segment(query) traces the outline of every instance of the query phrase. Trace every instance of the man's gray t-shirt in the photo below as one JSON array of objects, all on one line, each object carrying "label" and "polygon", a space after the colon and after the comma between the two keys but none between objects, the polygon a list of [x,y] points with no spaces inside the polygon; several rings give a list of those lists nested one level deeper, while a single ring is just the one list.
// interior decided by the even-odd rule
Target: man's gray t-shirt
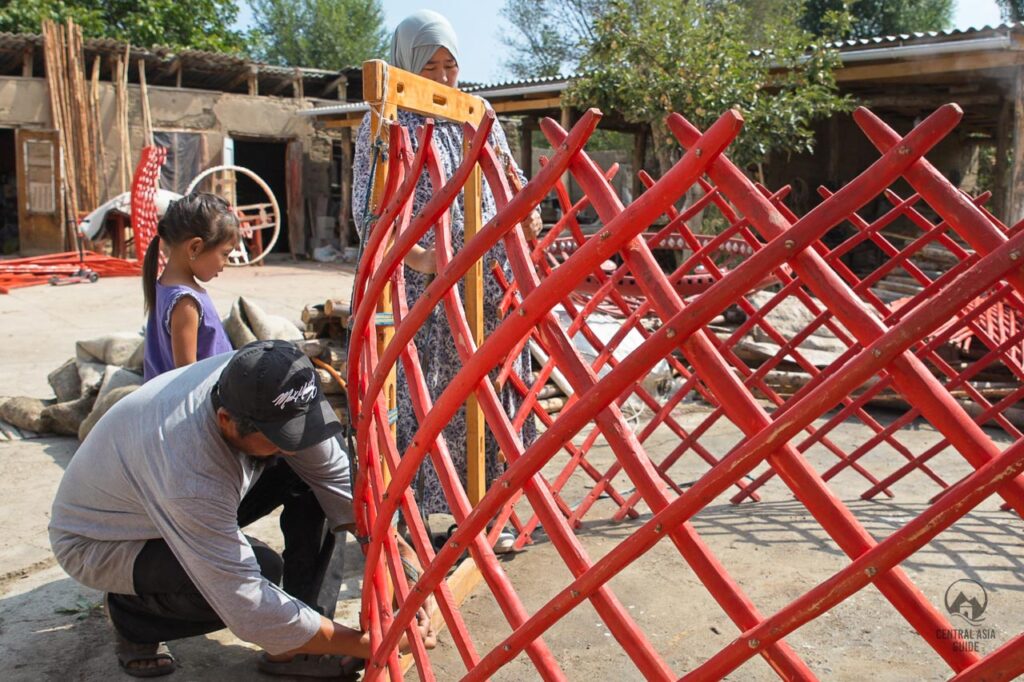
[{"label": "man's gray t-shirt", "polygon": [[[265,579],[237,521],[238,504],[262,471],[256,459],[229,446],[222,437],[209,395],[231,354],[223,354],[158,376],[115,405],[94,427],[69,464],[54,502],[49,530],[54,555],[69,575],[84,585],[107,592],[133,594],[133,563],[147,540],[163,538],[203,596],[235,635],[276,654],[306,644],[318,630],[321,616]],[[352,522],[349,459],[337,440],[333,438],[288,457],[293,470],[311,487],[333,529]]]}]

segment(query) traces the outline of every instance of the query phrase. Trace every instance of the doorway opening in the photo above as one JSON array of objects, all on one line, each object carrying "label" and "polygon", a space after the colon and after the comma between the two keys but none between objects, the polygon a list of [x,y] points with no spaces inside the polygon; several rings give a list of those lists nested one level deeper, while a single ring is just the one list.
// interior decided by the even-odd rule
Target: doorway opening
[{"label": "doorway opening", "polygon": [[18,204],[15,131],[11,129],[0,129],[0,254],[7,255],[17,252],[19,248]]},{"label": "doorway opening", "polygon": [[[234,138],[234,164],[251,170],[266,182],[274,194],[280,208],[280,233],[271,253],[290,253],[287,200],[286,165],[287,142],[249,138]],[[237,200],[239,205],[251,204],[266,201],[264,193],[255,183],[238,175]]]}]

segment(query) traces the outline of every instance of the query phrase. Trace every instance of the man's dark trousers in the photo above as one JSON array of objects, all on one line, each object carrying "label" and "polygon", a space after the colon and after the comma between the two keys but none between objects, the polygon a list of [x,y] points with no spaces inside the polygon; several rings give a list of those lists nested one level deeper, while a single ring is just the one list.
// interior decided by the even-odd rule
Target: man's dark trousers
[{"label": "man's dark trousers", "polygon": [[[284,590],[329,618],[333,617],[342,577],[344,542],[335,543],[334,533],[324,533],[325,516],[313,492],[293,471],[283,456],[265,463],[266,468],[241,502],[238,511],[239,526],[243,528],[283,505],[280,522],[285,545],[283,556],[258,542],[252,544],[262,574]],[[109,615],[118,633],[129,641],[137,643],[154,643],[201,635],[226,627],[198,590],[164,541],[157,539],[148,541],[136,559],[133,569],[133,586],[137,595],[108,594]]]}]

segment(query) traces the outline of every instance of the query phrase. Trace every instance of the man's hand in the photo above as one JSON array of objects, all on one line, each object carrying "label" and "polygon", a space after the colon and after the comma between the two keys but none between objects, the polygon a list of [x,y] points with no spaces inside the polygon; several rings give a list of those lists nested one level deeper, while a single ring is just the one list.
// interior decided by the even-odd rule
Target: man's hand
[{"label": "man's hand", "polygon": [[[406,574],[411,584],[418,580],[423,570],[415,551],[405,540],[401,534],[395,531],[395,537],[400,557],[414,569],[417,573],[416,577]],[[433,595],[428,595],[423,606],[428,616],[432,618],[436,605]]]},{"label": "man's hand", "polygon": [[[419,608],[416,614],[416,625],[424,645],[425,649],[430,650],[436,648],[436,633],[433,628],[430,617],[424,608]],[[410,652],[412,648],[408,640],[407,635],[403,635],[399,645],[400,653],[405,654]]]},{"label": "man's hand", "polygon": [[534,209],[529,216],[520,223],[526,237],[529,240],[535,239],[540,233],[543,228],[543,224],[539,209]]}]

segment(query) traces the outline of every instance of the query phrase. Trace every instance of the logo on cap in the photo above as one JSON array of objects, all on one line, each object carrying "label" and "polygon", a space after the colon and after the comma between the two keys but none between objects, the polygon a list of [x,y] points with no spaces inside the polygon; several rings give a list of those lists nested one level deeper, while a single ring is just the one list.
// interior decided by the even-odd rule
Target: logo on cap
[{"label": "logo on cap", "polygon": [[316,384],[314,378],[310,378],[308,382],[302,386],[296,389],[290,389],[277,395],[271,403],[282,410],[290,403],[295,403],[298,405],[305,405],[310,403],[316,398],[317,390]]}]

